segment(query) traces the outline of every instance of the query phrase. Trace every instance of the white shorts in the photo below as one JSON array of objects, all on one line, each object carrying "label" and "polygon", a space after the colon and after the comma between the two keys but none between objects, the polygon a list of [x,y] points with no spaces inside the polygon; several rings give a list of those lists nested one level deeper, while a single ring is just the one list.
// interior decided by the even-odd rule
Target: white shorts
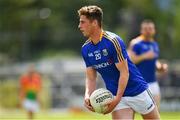
[{"label": "white shorts", "polygon": [[120,102],[115,108],[113,111],[116,111],[120,109],[130,108],[134,110],[136,112],[142,114],[147,114],[152,111],[155,107],[155,104],[151,94],[149,90],[148,89],[138,95],[137,96],[129,97],[122,97],[121,101]]},{"label": "white shorts", "polygon": [[39,110],[39,103],[38,105],[37,101],[26,99],[25,99],[23,103],[23,106],[26,110],[34,112],[38,112]]},{"label": "white shorts", "polygon": [[157,82],[148,83],[149,87],[149,89],[154,97],[155,94],[156,95],[160,95],[160,88],[158,82],[156,81]]}]

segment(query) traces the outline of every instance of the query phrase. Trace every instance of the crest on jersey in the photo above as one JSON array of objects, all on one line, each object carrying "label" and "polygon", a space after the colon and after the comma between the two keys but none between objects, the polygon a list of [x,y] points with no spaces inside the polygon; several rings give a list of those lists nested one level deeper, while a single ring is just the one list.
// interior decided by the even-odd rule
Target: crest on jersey
[{"label": "crest on jersey", "polygon": [[107,49],[103,49],[102,52],[105,57],[106,55],[107,57],[108,53]]}]

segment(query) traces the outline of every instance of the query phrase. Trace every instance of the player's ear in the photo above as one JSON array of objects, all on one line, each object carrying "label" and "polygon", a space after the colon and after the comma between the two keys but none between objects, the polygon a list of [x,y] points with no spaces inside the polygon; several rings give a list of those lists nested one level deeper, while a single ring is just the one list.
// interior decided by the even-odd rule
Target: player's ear
[{"label": "player's ear", "polygon": [[97,20],[93,20],[92,23],[93,21],[93,26],[97,26],[98,24]]}]

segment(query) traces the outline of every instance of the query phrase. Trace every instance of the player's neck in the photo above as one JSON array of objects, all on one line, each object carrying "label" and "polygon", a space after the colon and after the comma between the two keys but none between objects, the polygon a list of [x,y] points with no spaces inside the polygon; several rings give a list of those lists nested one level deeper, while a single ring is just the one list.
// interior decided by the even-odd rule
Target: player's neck
[{"label": "player's neck", "polygon": [[154,40],[152,36],[146,36],[142,35],[143,39],[143,40],[148,42],[149,41],[150,42]]},{"label": "player's neck", "polygon": [[97,28],[99,29],[94,30],[90,37],[88,38],[94,43],[92,44],[97,44],[100,40],[101,42],[102,36],[102,32],[104,31],[100,28],[101,29]]}]

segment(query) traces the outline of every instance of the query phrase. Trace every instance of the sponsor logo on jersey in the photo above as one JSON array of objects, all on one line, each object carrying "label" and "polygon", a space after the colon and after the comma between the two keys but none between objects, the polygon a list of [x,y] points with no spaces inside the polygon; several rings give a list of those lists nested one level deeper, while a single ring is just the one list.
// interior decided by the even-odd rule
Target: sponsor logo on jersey
[{"label": "sponsor logo on jersey", "polygon": [[107,67],[112,64],[108,62],[104,62],[106,63],[102,63],[95,65],[92,66],[96,69],[99,69]]}]

